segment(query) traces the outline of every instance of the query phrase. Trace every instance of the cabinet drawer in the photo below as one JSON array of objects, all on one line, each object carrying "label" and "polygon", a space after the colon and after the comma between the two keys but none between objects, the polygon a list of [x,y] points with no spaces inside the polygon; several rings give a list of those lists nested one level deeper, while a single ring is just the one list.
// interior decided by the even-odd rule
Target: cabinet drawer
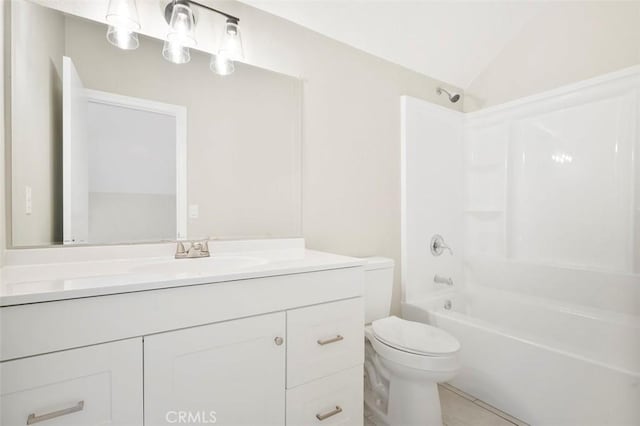
[{"label": "cabinet drawer", "polygon": [[287,387],[291,388],[299,385],[363,363],[364,359],[364,307],[362,298],[356,298],[293,310],[287,312]]},{"label": "cabinet drawer", "polygon": [[0,397],[1,425],[13,426],[30,424],[48,426],[74,425],[83,426],[102,425],[106,424],[128,426],[143,425],[142,394],[142,339],[121,341],[0,363],[0,375],[2,379]]},{"label": "cabinet drawer", "polygon": [[286,420],[287,426],[336,425],[362,426],[363,422],[363,367],[359,365],[352,368],[318,380],[287,390],[287,409]]}]

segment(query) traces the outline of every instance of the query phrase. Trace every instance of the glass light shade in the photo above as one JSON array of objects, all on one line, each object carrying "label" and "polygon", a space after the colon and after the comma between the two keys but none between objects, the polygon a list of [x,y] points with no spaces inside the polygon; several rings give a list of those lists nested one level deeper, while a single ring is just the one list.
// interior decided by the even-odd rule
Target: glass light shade
[{"label": "glass light shade", "polygon": [[164,44],[162,53],[164,58],[169,61],[176,64],[182,64],[190,62],[190,51],[188,47],[169,41],[165,41]]},{"label": "glass light shade", "polygon": [[121,49],[127,50],[131,50],[135,49],[139,47],[139,42],[137,33],[134,32],[122,27],[113,26],[109,26],[107,33],[107,38],[110,43],[117,47]]},{"label": "glass light shade", "polygon": [[195,32],[195,19],[192,9],[187,5],[179,3],[176,3],[173,8],[169,24],[169,32],[167,35],[167,40],[172,43],[176,43],[182,46],[193,47],[196,45]]},{"label": "glass light shade", "polygon": [[237,21],[227,19],[222,37],[220,51],[224,51],[229,58],[234,61],[240,61],[244,60],[244,54],[241,33]]},{"label": "glass light shade", "polygon": [[110,0],[106,16],[106,20],[108,24],[107,39],[113,45],[126,50],[136,49],[139,45],[138,37],[136,33],[140,28],[137,8],[135,0]]},{"label": "glass light shade", "polygon": [[235,69],[235,65],[233,61],[228,56],[224,51],[220,51],[217,55],[211,55],[210,66],[211,71],[223,76],[232,74]]},{"label": "glass light shade", "polygon": [[111,26],[125,28],[131,31],[136,31],[140,29],[140,26],[137,8],[135,0],[109,0],[108,8],[106,18],[107,23]]}]

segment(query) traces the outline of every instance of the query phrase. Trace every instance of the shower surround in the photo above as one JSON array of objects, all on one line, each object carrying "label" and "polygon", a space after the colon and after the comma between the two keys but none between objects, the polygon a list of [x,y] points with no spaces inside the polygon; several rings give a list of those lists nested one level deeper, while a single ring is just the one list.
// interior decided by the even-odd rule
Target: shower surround
[{"label": "shower surround", "polygon": [[[454,334],[461,341],[463,370],[452,384],[532,424],[640,425],[640,269],[640,67],[635,67],[467,115],[448,111],[411,98],[403,98],[403,314],[406,318],[432,323]],[[433,258],[427,248],[430,236],[440,232],[453,247],[454,256]],[[454,291],[432,282],[435,274],[454,277]]]}]

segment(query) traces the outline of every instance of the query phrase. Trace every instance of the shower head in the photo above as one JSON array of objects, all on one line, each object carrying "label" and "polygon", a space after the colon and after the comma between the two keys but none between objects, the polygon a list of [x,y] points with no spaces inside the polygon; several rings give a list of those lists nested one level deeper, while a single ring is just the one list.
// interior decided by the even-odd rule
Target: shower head
[{"label": "shower head", "polygon": [[455,103],[459,100],[461,96],[459,94],[455,93],[451,93],[445,89],[438,87],[435,92],[439,95],[440,95],[444,92],[448,97],[450,101],[450,102]]}]

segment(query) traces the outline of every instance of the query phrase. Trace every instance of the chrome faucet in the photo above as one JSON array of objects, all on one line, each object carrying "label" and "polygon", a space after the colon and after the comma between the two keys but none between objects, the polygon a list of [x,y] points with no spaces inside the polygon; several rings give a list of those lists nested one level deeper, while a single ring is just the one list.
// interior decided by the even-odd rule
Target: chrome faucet
[{"label": "chrome faucet", "polygon": [[452,249],[445,243],[443,237],[437,234],[432,237],[430,244],[430,248],[432,255],[436,256],[440,256],[444,251],[444,250],[448,250],[451,255],[453,255]]},{"label": "chrome faucet", "polygon": [[437,283],[441,284],[445,284],[449,286],[454,286],[452,278],[448,277],[443,277],[436,274],[434,277],[434,282]]},{"label": "chrome faucet", "polygon": [[208,240],[205,240],[199,241],[192,241],[188,242],[189,248],[185,250],[185,246],[182,241],[178,241],[175,254],[175,259],[196,258],[210,257],[210,254],[208,246]]}]

